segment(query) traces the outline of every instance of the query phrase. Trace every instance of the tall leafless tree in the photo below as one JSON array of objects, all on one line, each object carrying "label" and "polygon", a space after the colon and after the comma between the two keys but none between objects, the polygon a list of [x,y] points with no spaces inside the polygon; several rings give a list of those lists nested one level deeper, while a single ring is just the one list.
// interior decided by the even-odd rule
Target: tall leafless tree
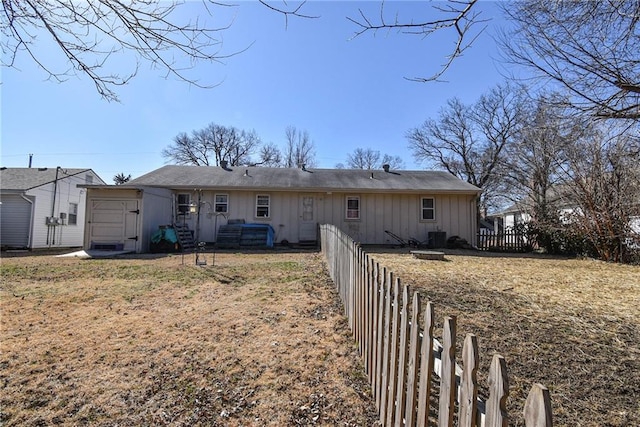
[{"label": "tall leafless tree", "polygon": [[484,215],[494,204],[497,198],[501,196],[500,168],[506,160],[506,148],[517,140],[523,121],[522,101],[518,90],[506,85],[495,87],[482,97],[473,105],[466,105],[456,98],[450,99],[441,110],[437,119],[427,119],[420,127],[412,129],[407,133],[410,147],[416,160],[424,162],[430,167],[441,168],[483,190],[479,205],[479,212]]},{"label": "tall leafless tree", "polygon": [[559,198],[560,173],[567,160],[567,151],[583,133],[584,127],[588,126],[584,121],[566,114],[566,109],[557,107],[562,103],[562,97],[554,93],[547,95],[540,95],[523,108],[523,124],[516,142],[506,148],[504,163],[500,168],[501,172],[500,178],[511,201],[516,202],[536,220],[542,221],[546,218],[558,216],[554,202]]},{"label": "tall leafless tree", "polygon": [[221,161],[226,161],[229,166],[256,164],[252,158],[261,145],[261,140],[254,131],[246,131],[231,127],[223,126],[212,123],[205,128],[193,131],[191,135],[180,133],[174,138],[173,143],[163,150],[162,154],[167,160],[178,164],[210,166],[219,165]]},{"label": "tall leafless tree", "polygon": [[307,167],[312,167],[316,165],[314,144],[306,130],[302,131],[293,126],[288,126],[285,131],[286,138],[283,159],[283,167],[301,167],[304,165]]},{"label": "tall leafless tree", "polygon": [[385,164],[389,165],[391,169],[404,169],[404,161],[398,156],[394,156],[387,154],[381,155],[380,151],[369,148],[356,148],[353,152],[347,155],[347,160],[346,164],[348,168],[357,169],[364,169],[368,170],[375,169],[380,169]]},{"label": "tall leafless tree", "polygon": [[640,120],[640,2],[635,0],[568,1],[556,0],[528,0],[501,3],[504,12],[514,25],[499,38],[506,60],[526,67],[545,84],[554,83],[562,90],[566,90],[571,96],[571,105],[581,112],[585,112],[595,117]]}]

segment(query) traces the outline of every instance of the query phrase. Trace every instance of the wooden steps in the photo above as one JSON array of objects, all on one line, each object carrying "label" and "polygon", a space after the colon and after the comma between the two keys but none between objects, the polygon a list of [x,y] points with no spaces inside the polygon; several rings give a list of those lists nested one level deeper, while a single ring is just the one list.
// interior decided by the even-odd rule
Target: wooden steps
[{"label": "wooden steps", "polygon": [[173,227],[176,233],[182,252],[193,252],[196,247],[192,231],[189,229],[188,225],[178,224],[173,224]]}]

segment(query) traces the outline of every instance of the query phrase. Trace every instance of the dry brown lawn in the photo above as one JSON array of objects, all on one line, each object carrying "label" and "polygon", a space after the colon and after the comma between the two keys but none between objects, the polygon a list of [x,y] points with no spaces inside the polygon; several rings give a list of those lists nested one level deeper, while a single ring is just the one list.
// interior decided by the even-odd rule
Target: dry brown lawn
[{"label": "dry brown lawn", "polygon": [[137,426],[146,425],[198,426],[373,425],[376,416],[359,360],[337,298],[326,275],[319,253],[274,253],[230,254],[217,254],[215,267],[195,267],[192,256],[186,256],[188,265],[181,265],[181,256],[137,257],[109,260],[84,260],[43,256],[6,257],[2,258],[0,384],[0,424],[10,426],[73,425]]},{"label": "dry brown lawn", "polygon": [[[182,265],[180,256],[145,256],[108,260],[80,260],[43,255],[13,256],[3,253],[1,286],[0,425],[199,425],[203,426],[328,425],[374,425],[376,417],[363,369],[320,254],[277,252],[217,253],[215,266],[195,267],[192,256]],[[373,257],[434,302],[439,325],[444,315],[457,315],[459,343],[468,331],[477,334],[481,349],[481,383],[485,387],[489,359],[496,351],[507,358],[512,390],[508,404],[514,425],[521,425],[521,405],[532,383],[541,382],[551,389],[556,426],[640,426],[640,267],[609,264],[596,261],[504,256],[484,257],[466,252],[448,253],[445,262],[416,260],[406,251],[369,251]]]},{"label": "dry brown lawn", "polygon": [[481,350],[481,369],[479,376],[486,391],[486,379],[492,354],[500,353],[507,359],[510,382],[510,396],[507,405],[513,417],[512,424],[522,425],[522,406],[533,383],[542,383],[551,390],[555,426],[640,426],[640,266],[618,265],[592,260],[564,259],[531,255],[508,255],[486,254],[464,251],[448,251],[445,261],[428,261],[416,259],[405,250],[376,251],[372,249],[367,252],[377,261],[433,302],[439,327],[445,315],[457,316],[459,348],[467,332],[477,334]]}]

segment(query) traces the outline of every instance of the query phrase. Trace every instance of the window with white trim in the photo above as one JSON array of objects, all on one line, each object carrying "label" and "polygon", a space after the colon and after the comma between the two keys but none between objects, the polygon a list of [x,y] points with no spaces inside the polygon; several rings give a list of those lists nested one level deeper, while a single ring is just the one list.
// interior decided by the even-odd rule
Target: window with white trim
[{"label": "window with white trim", "polygon": [[431,221],[435,220],[435,198],[431,197],[421,197],[421,220],[426,221]]},{"label": "window with white trim", "polygon": [[360,196],[346,196],[346,220],[355,220],[360,219]]},{"label": "window with white trim", "polygon": [[76,203],[69,203],[69,210],[67,222],[68,225],[77,225],[78,204]]},{"label": "window with white trim", "polygon": [[270,218],[270,195],[261,194],[256,196],[256,218]]},{"label": "window with white trim", "polygon": [[188,215],[190,211],[191,199],[191,194],[187,193],[177,193],[176,205],[177,215]]},{"label": "window with white trim", "polygon": [[228,213],[228,195],[226,194],[217,194],[215,195],[214,204],[214,209],[215,213]]}]

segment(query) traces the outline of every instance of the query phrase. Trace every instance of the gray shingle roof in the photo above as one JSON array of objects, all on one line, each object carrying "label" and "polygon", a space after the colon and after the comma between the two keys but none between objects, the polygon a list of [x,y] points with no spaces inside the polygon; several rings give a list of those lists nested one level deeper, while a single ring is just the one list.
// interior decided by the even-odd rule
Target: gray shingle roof
[{"label": "gray shingle roof", "polygon": [[[56,167],[52,168],[4,168],[0,169],[0,188],[3,190],[10,190],[25,191],[54,181],[56,177]],[[62,168],[58,174],[59,179],[91,170],[85,168],[81,169],[77,168]]]},{"label": "gray shingle roof", "polygon": [[474,194],[480,192],[478,188],[461,180],[447,172],[437,171],[408,171],[402,170],[386,172],[382,170],[318,169],[249,167],[240,166],[224,169],[220,167],[202,166],[188,166],[168,165],[148,173],[129,182],[123,186],[147,186],[180,189],[201,189],[214,188],[218,189],[267,190],[326,191],[359,191],[382,192],[398,191],[407,192],[422,192],[461,193]]}]

